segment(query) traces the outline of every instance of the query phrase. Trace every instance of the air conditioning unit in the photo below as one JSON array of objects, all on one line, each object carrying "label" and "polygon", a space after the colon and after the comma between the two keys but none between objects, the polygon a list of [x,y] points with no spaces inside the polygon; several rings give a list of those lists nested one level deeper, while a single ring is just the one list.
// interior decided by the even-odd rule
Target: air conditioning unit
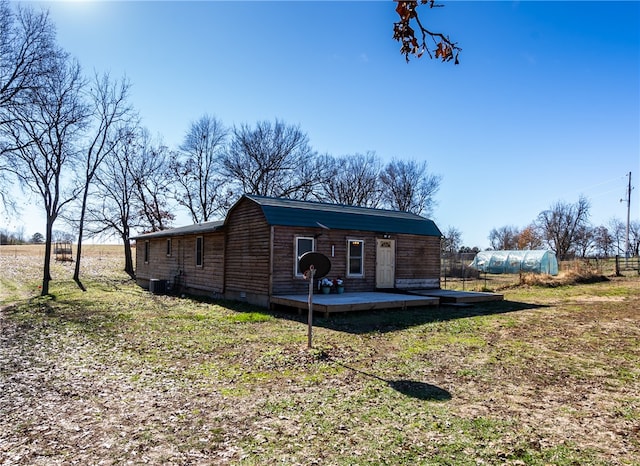
[{"label": "air conditioning unit", "polygon": [[149,287],[149,291],[153,294],[158,295],[165,294],[167,289],[167,280],[155,279],[150,279]]}]

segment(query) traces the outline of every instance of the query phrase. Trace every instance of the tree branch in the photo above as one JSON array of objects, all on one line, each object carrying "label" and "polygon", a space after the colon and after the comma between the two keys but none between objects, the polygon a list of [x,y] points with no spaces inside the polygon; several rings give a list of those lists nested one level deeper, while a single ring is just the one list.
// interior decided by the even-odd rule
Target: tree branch
[{"label": "tree branch", "polygon": [[[418,0],[396,0],[397,4],[396,11],[401,19],[394,24],[394,32],[393,39],[401,43],[400,53],[404,55],[407,62],[409,62],[409,56],[413,55],[419,58],[426,52],[430,58],[439,58],[443,62],[447,62],[453,60],[455,64],[459,63],[458,58],[461,48],[447,36],[442,33],[434,32],[426,28],[421,21],[417,11],[418,4]],[[439,7],[444,6],[435,3],[435,0],[420,0],[420,4],[429,4],[430,8]],[[427,45],[427,38],[431,38],[436,46],[432,54]],[[412,24],[414,22],[421,34],[422,40],[419,42]]]}]

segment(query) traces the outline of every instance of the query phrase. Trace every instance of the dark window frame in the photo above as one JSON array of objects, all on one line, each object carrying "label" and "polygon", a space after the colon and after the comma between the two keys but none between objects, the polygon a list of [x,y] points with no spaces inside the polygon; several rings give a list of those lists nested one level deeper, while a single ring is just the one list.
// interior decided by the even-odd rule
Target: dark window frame
[{"label": "dark window frame", "polygon": [[[315,250],[316,245],[314,236],[305,236],[301,235],[295,237],[294,242],[295,255],[294,260],[294,276],[302,278],[304,275],[304,271],[300,271],[298,261],[299,263],[299,258],[302,254],[300,252],[300,245],[299,240],[311,240],[311,247],[310,251],[316,251]],[[306,250],[302,253],[309,251]]]},{"label": "dark window frame", "polygon": [[[363,239],[353,238],[347,238],[347,277],[362,278],[365,276],[364,263],[364,252],[365,242]],[[360,250],[360,255],[351,255],[351,249],[352,243],[356,243]],[[352,261],[357,260],[359,264],[359,272],[352,272]]]},{"label": "dark window frame", "polygon": [[204,266],[204,240],[203,236],[196,237],[195,252],[195,263],[196,267],[201,268]]}]

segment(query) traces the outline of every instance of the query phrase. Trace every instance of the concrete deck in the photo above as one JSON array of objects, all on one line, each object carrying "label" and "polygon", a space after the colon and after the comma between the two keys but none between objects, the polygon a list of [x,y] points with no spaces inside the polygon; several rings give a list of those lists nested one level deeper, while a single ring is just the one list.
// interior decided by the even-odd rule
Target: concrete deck
[{"label": "concrete deck", "polygon": [[[437,297],[377,292],[349,292],[341,294],[313,294],[313,312],[322,312],[327,316],[331,313],[340,312],[402,308],[424,306],[438,306],[441,300]],[[277,304],[295,308],[306,312],[308,308],[308,295],[279,295],[271,297],[271,305]]]}]

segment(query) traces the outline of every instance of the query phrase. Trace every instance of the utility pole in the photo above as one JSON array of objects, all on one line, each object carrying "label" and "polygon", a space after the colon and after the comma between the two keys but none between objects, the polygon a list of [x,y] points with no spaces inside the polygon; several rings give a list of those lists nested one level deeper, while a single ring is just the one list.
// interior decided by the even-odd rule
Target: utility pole
[{"label": "utility pole", "polygon": [[627,219],[626,226],[625,249],[625,257],[628,258],[630,254],[630,242],[629,238],[630,234],[630,215],[631,193],[632,189],[631,182],[631,172],[629,172],[627,176],[628,176],[627,198],[620,201],[626,201],[627,205]]}]

